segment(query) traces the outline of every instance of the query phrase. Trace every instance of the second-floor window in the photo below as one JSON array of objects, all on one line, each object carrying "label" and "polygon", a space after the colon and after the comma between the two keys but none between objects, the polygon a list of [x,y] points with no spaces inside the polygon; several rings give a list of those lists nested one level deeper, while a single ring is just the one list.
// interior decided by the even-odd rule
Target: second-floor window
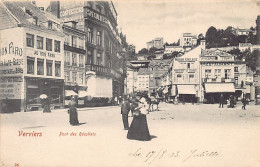
[{"label": "second-floor window", "polygon": [[211,76],[211,69],[205,69],[205,76],[206,78],[210,78]]},{"label": "second-floor window", "polygon": [[64,45],[65,44],[66,45],[70,45],[70,36],[69,35],[65,35]]},{"label": "second-floor window", "polygon": [[84,83],[83,84],[84,78],[84,73],[80,73],[79,76],[79,84],[83,85]]},{"label": "second-floor window", "polygon": [[77,54],[73,53],[72,54],[72,66],[77,66]]},{"label": "second-floor window", "polygon": [[238,67],[234,67],[234,72],[239,72],[238,69]]},{"label": "second-floor window", "polygon": [[85,61],[86,61],[86,64],[92,64],[93,60],[93,51],[91,50],[90,49],[87,53],[87,57]]},{"label": "second-floor window", "polygon": [[52,76],[52,66],[53,62],[49,60],[48,59],[46,64],[47,68],[47,76]]},{"label": "second-floor window", "polygon": [[61,75],[61,62],[59,61],[55,61],[55,76],[60,77]]},{"label": "second-floor window", "polygon": [[42,59],[37,59],[37,75],[44,75],[44,60]]},{"label": "second-floor window", "polygon": [[84,66],[84,55],[79,55],[79,66],[82,67]]},{"label": "second-floor window", "polygon": [[51,51],[52,51],[52,39],[46,38],[46,50]]},{"label": "second-floor window", "polygon": [[190,69],[190,63],[187,63],[187,69]]},{"label": "second-floor window", "polygon": [[56,52],[60,52],[60,41],[58,41],[54,40],[54,51]]},{"label": "second-floor window", "polygon": [[72,45],[73,47],[77,47],[77,37],[76,36],[72,36]]},{"label": "second-floor window", "polygon": [[235,77],[235,85],[238,85],[238,77]]},{"label": "second-floor window", "polygon": [[96,64],[98,65],[102,65],[102,58],[100,53],[97,53],[97,60]]},{"label": "second-floor window", "polygon": [[43,49],[43,37],[37,36],[37,49]]},{"label": "second-floor window", "polygon": [[221,69],[215,69],[215,75],[216,77],[220,77],[221,75]]},{"label": "second-floor window", "polygon": [[99,45],[100,47],[101,43],[101,32],[99,31],[97,31],[97,45]]},{"label": "second-floor window", "polygon": [[26,36],[26,41],[27,47],[32,47],[33,49],[34,45],[34,35],[27,33]]},{"label": "second-floor window", "polygon": [[87,38],[88,42],[93,43],[93,29],[91,28],[87,28]]},{"label": "second-floor window", "polygon": [[34,58],[28,57],[27,58],[27,74],[34,74]]},{"label": "second-floor window", "polygon": [[70,65],[70,52],[65,52],[65,65]]},{"label": "second-floor window", "polygon": [[73,83],[77,83],[77,74],[78,73],[74,72],[72,74],[72,81]]},{"label": "second-floor window", "polygon": [[66,71],[68,72],[65,72],[65,82],[70,82],[70,71]]},{"label": "second-floor window", "polygon": [[225,79],[229,79],[231,76],[231,69],[225,69]]}]

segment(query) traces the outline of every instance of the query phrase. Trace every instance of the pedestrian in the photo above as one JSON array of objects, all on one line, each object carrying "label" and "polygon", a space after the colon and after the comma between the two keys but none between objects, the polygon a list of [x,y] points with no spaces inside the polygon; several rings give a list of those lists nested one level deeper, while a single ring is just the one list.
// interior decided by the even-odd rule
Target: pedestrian
[{"label": "pedestrian", "polygon": [[116,97],[115,95],[114,101],[114,105],[117,105],[118,101],[117,95]]},{"label": "pedestrian", "polygon": [[152,139],[151,138],[148,127],[146,116],[148,113],[149,106],[146,98],[144,97],[142,97],[139,102],[137,107],[135,108],[133,120],[130,126],[127,136],[128,139],[144,141],[148,141]]},{"label": "pedestrian", "polygon": [[78,119],[78,115],[76,107],[76,98],[77,97],[73,96],[72,95],[71,100],[69,103],[69,121],[71,125],[78,125],[79,123]]},{"label": "pedestrian", "polygon": [[234,96],[232,95],[230,95],[230,100],[229,98],[230,104],[229,108],[234,108]]},{"label": "pedestrian", "polygon": [[49,98],[47,97],[43,99],[43,104],[42,102],[43,108],[43,113],[51,113],[50,106]]},{"label": "pedestrian", "polygon": [[247,101],[244,95],[243,96],[241,100],[242,104],[242,109],[245,110],[246,110],[246,105]]},{"label": "pedestrian", "polygon": [[219,108],[223,108],[224,102],[224,97],[222,93],[220,96],[219,104]]},{"label": "pedestrian", "polygon": [[130,103],[126,97],[124,97],[122,103],[121,107],[122,121],[123,119],[124,130],[128,130],[129,129],[128,116],[129,112],[131,108]]}]

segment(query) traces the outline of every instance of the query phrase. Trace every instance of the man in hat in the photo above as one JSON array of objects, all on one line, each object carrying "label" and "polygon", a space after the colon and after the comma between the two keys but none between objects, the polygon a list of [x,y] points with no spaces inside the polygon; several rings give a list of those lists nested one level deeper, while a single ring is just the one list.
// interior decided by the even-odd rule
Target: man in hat
[{"label": "man in hat", "polygon": [[131,109],[130,104],[130,103],[126,97],[124,95],[121,107],[121,110],[122,118],[124,126],[124,130],[128,130],[129,129],[128,116],[130,110]]}]

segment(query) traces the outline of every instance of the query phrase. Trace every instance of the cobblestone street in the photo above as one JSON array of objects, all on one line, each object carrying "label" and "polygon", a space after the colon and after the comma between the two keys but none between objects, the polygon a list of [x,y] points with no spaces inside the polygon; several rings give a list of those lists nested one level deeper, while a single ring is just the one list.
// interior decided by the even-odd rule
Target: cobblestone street
[{"label": "cobblestone street", "polygon": [[[151,112],[147,117],[148,124],[152,140],[147,142],[130,140],[126,138],[127,131],[123,130],[123,125],[119,107],[115,106],[94,108],[78,108],[80,126],[70,126],[68,120],[69,116],[66,109],[54,110],[50,113],[43,113],[39,111],[8,114],[1,114],[1,166],[15,166],[15,164],[21,166],[133,166],[215,166],[260,166],[260,143],[259,127],[260,123],[260,107],[252,104],[247,106],[247,110],[241,110],[241,103],[234,109],[226,108],[218,108],[218,104],[182,104],[176,105],[165,103],[159,105],[159,111]],[[130,124],[133,117],[129,117]]]}]

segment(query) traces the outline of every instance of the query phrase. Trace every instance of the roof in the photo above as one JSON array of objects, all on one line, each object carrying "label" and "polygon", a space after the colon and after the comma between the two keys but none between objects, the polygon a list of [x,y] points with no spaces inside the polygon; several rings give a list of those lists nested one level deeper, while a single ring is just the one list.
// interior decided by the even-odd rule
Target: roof
[{"label": "roof", "polygon": [[140,68],[138,72],[138,75],[149,75],[149,68]]},{"label": "roof", "polygon": [[[20,25],[27,27],[42,30],[46,30],[50,32],[55,32],[58,36],[63,34],[59,31],[55,29],[48,29],[44,23],[48,22],[49,21],[54,21],[54,16],[52,16],[46,12],[44,12],[37,7],[37,6],[33,4],[29,1],[4,1],[3,3],[6,8],[13,16],[16,19],[22,24]],[[38,25],[33,24],[30,20],[31,19],[36,17],[38,20]],[[56,22],[59,19],[55,19]],[[59,34],[58,35],[57,33],[61,33]]]},{"label": "roof", "polygon": [[12,28],[17,27],[18,22],[8,11],[2,2],[0,2],[0,28],[1,30],[4,29]]}]

